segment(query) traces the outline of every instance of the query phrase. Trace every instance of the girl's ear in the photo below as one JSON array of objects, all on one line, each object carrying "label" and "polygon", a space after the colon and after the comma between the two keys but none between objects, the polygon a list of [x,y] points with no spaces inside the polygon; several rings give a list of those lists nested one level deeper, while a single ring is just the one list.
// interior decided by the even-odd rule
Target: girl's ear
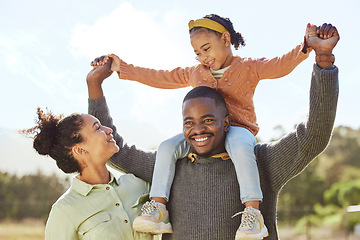
[{"label": "girl's ear", "polygon": [[228,31],[224,31],[226,32],[223,32],[221,38],[222,38],[224,42],[226,47],[230,46],[231,44],[231,37],[229,32]]}]

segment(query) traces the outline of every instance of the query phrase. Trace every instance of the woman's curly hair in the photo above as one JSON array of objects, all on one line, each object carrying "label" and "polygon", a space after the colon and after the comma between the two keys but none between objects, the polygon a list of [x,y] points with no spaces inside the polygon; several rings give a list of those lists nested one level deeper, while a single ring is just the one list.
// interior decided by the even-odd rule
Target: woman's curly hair
[{"label": "woman's curly hair", "polygon": [[36,125],[30,129],[22,130],[21,133],[33,136],[33,147],[40,155],[47,155],[53,158],[56,162],[59,168],[66,173],[80,172],[81,169],[79,164],[72,154],[72,148],[74,145],[83,141],[81,134],[79,133],[83,126],[83,122],[82,115],[77,113],[72,114],[65,118],[61,115],[57,116],[50,112],[44,113],[44,111],[37,107],[37,116]]}]

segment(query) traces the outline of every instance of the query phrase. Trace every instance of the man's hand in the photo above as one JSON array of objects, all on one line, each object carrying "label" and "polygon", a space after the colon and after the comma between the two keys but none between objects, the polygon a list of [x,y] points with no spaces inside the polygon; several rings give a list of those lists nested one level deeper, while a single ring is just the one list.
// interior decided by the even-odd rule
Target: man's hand
[{"label": "man's hand", "polygon": [[323,25],[318,27],[314,25],[309,25],[306,34],[306,41],[309,46],[315,50],[316,56],[316,61],[319,67],[323,68],[332,65],[335,59],[332,53],[332,51],[336,45],[340,38],[339,34],[335,26],[328,24],[324,23]]},{"label": "man's hand", "polygon": [[330,54],[331,56],[333,49],[336,45],[340,38],[340,37],[336,28],[336,27],[329,24],[324,23],[322,26],[317,27],[314,25],[310,25],[310,27],[309,27],[306,35],[307,39],[306,40],[308,45],[313,48],[317,55],[318,54]]}]

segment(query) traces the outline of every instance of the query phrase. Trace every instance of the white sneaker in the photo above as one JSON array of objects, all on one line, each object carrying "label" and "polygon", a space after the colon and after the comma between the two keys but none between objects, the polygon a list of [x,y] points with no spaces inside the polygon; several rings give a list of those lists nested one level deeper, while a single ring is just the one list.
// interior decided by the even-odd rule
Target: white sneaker
[{"label": "white sneaker", "polygon": [[172,227],[169,221],[169,214],[165,207],[165,205],[158,203],[153,200],[144,204],[142,208],[142,212],[141,216],[136,217],[133,223],[133,229],[138,232],[156,234],[173,233]]},{"label": "white sneaker", "polygon": [[268,236],[268,231],[264,223],[264,220],[262,215],[260,211],[251,207],[246,207],[244,211],[242,212],[237,213],[232,217],[242,214],[241,224],[236,233],[235,240],[252,240],[263,239],[263,238]]}]

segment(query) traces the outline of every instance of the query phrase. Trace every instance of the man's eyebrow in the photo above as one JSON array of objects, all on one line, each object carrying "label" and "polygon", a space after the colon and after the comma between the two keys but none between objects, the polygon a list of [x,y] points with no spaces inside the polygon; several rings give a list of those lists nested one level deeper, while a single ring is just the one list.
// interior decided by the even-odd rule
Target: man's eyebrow
[{"label": "man's eyebrow", "polygon": [[[202,119],[210,117],[213,118],[216,116],[212,114],[206,114],[202,116],[199,118],[203,118]],[[191,120],[195,118],[189,116],[187,117],[186,117],[182,120],[184,121]]]},{"label": "man's eyebrow", "polygon": [[191,120],[195,118],[192,117],[185,117],[184,119],[183,117],[183,121]]},{"label": "man's eyebrow", "polygon": [[207,114],[200,117],[203,118],[212,117],[212,118],[216,116],[212,114]]}]

